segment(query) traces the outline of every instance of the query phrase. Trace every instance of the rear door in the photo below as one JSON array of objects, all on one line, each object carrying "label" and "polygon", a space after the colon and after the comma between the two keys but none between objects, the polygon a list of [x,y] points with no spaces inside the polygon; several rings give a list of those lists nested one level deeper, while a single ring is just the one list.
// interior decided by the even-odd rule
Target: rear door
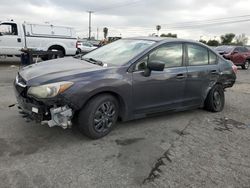
[{"label": "rear door", "polygon": [[0,40],[0,54],[5,55],[17,55],[22,53],[20,51],[22,47],[22,41],[20,32],[18,32],[18,29],[17,24],[13,23],[2,23],[0,26],[0,33],[1,31]]},{"label": "rear door", "polygon": [[[135,113],[148,113],[162,111],[168,109],[175,109],[182,106],[183,99],[185,91],[187,72],[186,68],[183,64],[183,44],[179,43],[175,44],[167,44],[160,47],[152,51],[140,60],[136,65],[135,69],[133,73],[133,99],[134,109]],[[165,63],[165,68],[163,72],[152,71],[150,77],[145,77],[143,74],[147,66],[147,62],[154,60],[160,61]]]},{"label": "rear door", "polygon": [[185,95],[185,106],[200,106],[205,98],[208,91],[213,84],[218,79],[219,75],[219,68],[217,64],[218,59],[216,54],[207,48],[203,46],[196,44],[190,43],[186,43],[185,46],[187,57],[187,87]]}]

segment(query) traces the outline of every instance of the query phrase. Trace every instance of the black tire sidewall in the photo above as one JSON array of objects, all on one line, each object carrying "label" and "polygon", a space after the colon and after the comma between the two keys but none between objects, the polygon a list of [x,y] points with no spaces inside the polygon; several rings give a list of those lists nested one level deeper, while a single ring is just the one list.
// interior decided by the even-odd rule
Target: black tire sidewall
[{"label": "black tire sidewall", "polygon": [[62,50],[54,48],[53,48],[48,51],[54,51],[52,50],[56,51],[55,50],[61,53],[59,54],[61,55],[54,55],[56,56],[52,55],[48,55],[48,59],[55,59],[59,57],[59,58],[63,58],[65,56]]},{"label": "black tire sidewall", "polygon": [[[244,66],[244,68],[246,71],[249,67],[249,61],[247,61]],[[247,66],[245,65],[248,64]]]},{"label": "black tire sidewall", "polygon": [[[90,138],[95,139],[101,138],[102,137],[110,133],[112,130],[117,120],[118,116],[119,109],[118,108],[118,103],[116,99],[116,98],[111,95],[105,95],[107,94],[103,95],[100,95],[90,100],[80,112],[78,116],[78,125],[83,134],[84,134]],[[116,112],[113,123],[109,129],[105,132],[97,132],[94,127],[94,116],[96,111],[99,107],[99,106],[105,102],[109,102],[108,101],[114,104],[116,111]]]},{"label": "black tire sidewall", "polygon": [[[205,102],[205,108],[210,111],[215,112],[219,112],[223,110],[224,108],[225,103],[225,99],[224,90],[222,86],[218,84],[216,84],[210,91]],[[219,109],[214,105],[214,94],[217,90],[218,91],[220,95],[221,103],[221,105]]]}]

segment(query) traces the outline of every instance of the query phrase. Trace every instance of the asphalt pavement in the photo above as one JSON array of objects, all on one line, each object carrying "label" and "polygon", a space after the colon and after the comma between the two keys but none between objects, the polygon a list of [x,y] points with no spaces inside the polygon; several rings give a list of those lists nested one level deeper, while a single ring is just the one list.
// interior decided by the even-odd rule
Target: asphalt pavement
[{"label": "asphalt pavement", "polygon": [[119,123],[109,135],[99,140],[90,140],[74,129],[63,130],[60,126],[52,128],[32,122],[26,122],[18,112],[17,107],[9,108],[8,105],[16,103],[15,99],[12,84],[19,66],[10,62],[0,66],[0,92],[1,96],[0,105],[0,187],[21,187],[25,188],[32,187],[99,187],[103,188],[108,187],[216,187],[250,187],[250,84],[250,71],[239,70],[237,82],[233,88],[227,89],[225,109],[219,113],[213,113],[200,109],[183,112],[167,114],[162,114],[158,116],[124,123]]}]

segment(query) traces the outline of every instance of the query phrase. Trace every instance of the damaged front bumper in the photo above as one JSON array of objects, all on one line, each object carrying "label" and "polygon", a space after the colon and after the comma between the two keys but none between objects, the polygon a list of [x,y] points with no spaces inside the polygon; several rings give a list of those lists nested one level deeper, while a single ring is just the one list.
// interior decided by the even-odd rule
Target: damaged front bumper
[{"label": "damaged front bumper", "polygon": [[28,89],[22,86],[15,85],[16,96],[18,104],[18,107],[23,117],[29,120],[33,120],[42,124],[46,124],[50,127],[59,126],[63,128],[63,129],[70,128],[71,128],[72,124],[72,120],[74,113],[74,111],[72,107],[65,101],[61,99],[56,101],[48,101],[46,102],[37,100],[27,96],[26,94]]},{"label": "damaged front bumper", "polygon": [[63,128],[63,129],[70,128],[71,128],[72,124],[71,120],[73,115],[73,113],[72,109],[67,106],[62,106],[64,107],[56,107],[50,108],[50,111],[51,119],[47,121],[46,120],[41,122],[43,124],[48,124],[49,126],[50,127],[59,126]]}]

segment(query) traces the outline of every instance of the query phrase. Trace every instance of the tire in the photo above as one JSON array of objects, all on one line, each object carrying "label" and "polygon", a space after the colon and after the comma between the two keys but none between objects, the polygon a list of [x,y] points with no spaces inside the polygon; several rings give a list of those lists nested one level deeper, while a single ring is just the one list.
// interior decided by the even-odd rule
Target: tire
[{"label": "tire", "polygon": [[111,95],[107,94],[103,94],[95,97],[88,102],[83,109],[80,110],[78,117],[78,125],[81,132],[88,137],[92,139],[97,139],[105,136],[110,133],[116,122],[118,117],[118,112],[119,112],[117,99]]},{"label": "tire", "polygon": [[82,53],[80,48],[77,48],[76,55],[81,54]]},{"label": "tire", "polygon": [[[57,58],[58,56],[59,55],[46,55],[44,56],[43,56],[40,58],[44,61]],[[59,54],[63,54],[59,56],[60,58],[61,58],[65,56],[63,50],[55,48],[52,48],[47,51],[55,51],[62,52]]]},{"label": "tire", "polygon": [[45,56],[41,56],[42,61],[47,61],[49,58],[47,55]]},{"label": "tire", "polygon": [[249,67],[249,61],[250,60],[246,61],[244,65],[243,64],[242,69],[247,70]]},{"label": "tire", "polygon": [[218,84],[216,84],[209,92],[205,101],[205,105],[204,106],[206,110],[213,112],[219,112],[223,110],[225,102],[225,99],[224,90],[222,86]]}]

